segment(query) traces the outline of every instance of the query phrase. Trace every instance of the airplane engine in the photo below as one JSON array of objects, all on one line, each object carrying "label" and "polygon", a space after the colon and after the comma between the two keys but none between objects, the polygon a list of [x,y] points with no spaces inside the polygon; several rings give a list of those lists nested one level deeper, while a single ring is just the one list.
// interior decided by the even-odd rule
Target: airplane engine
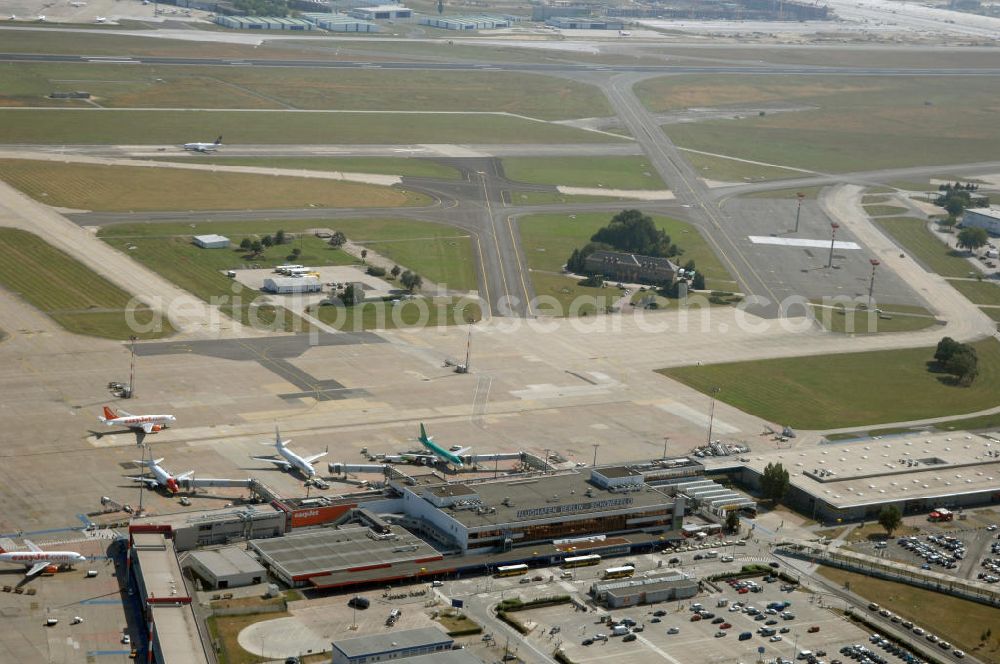
[{"label": "airplane engine", "polygon": [[43,571],[43,573],[48,574],[56,574],[59,570],[59,565],[48,565]]},{"label": "airplane engine", "polygon": [[153,425],[151,428],[151,433],[156,433],[162,430],[162,425]]}]

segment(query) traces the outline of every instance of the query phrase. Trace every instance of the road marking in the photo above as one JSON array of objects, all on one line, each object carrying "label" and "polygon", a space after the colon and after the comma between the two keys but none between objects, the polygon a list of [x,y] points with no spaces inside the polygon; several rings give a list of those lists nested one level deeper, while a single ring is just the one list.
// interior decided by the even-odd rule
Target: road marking
[{"label": "road marking", "polygon": [[639,641],[648,647],[648,648],[673,664],[682,664],[680,661],[670,655],[665,651],[655,645],[642,635],[637,635]]},{"label": "road marking", "polygon": [[495,220],[492,213],[492,209],[486,184],[485,174],[481,173],[480,175],[484,193],[484,198],[494,240],[495,247],[498,258],[498,265],[503,284],[505,295],[509,305],[510,301],[510,294],[503,266],[503,262],[496,231],[495,224]]},{"label": "road marking", "polygon": [[478,233],[475,236],[477,249],[480,257],[480,262],[483,279],[483,287],[485,291],[485,298],[486,306],[489,311],[489,316],[492,317],[492,306],[489,293],[488,281],[488,277],[486,269],[485,262],[481,246],[481,242]]},{"label": "road marking", "polygon": [[525,296],[525,301],[528,315],[532,316],[532,310],[530,298],[527,291],[524,275],[524,267],[521,262],[519,253],[512,225],[512,216],[508,215],[507,222],[518,267],[519,276],[523,292]]}]

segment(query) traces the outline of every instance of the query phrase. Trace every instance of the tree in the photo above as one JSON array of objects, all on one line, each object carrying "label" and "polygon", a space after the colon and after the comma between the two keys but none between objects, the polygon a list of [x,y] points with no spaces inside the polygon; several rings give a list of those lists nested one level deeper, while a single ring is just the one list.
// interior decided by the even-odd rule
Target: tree
[{"label": "tree", "polygon": [[696,290],[705,290],[705,280],[704,275],[700,272],[695,272],[694,276],[691,283],[692,288]]},{"label": "tree", "polygon": [[894,505],[888,505],[881,510],[878,518],[878,522],[885,530],[890,539],[894,531],[898,529],[901,524],[902,518],[899,508]]},{"label": "tree", "polygon": [[360,254],[361,256],[362,262],[364,263],[368,253],[367,249],[362,249]]},{"label": "tree", "polygon": [[263,249],[263,245],[261,240],[254,239],[251,243],[251,252],[253,256],[258,256],[262,253]]},{"label": "tree", "polygon": [[329,241],[329,244],[334,247],[341,247],[346,243],[347,239],[345,234],[340,231],[335,231],[332,235]]},{"label": "tree", "polygon": [[785,496],[790,484],[788,471],[784,469],[782,463],[777,463],[769,462],[765,468],[761,479],[762,493],[765,498],[774,502],[778,502]]},{"label": "tree", "polygon": [[412,272],[408,270],[405,270],[400,277],[400,282],[411,292],[418,289],[422,286],[422,277],[418,274]]},{"label": "tree", "polygon": [[345,306],[352,306],[363,301],[364,298],[363,289],[359,287],[357,283],[349,283],[345,288],[341,298]]},{"label": "tree", "polygon": [[288,258],[290,259],[288,260],[294,260],[298,259],[301,254],[301,249],[297,247],[292,249],[290,254]]},{"label": "tree", "polygon": [[390,271],[392,278],[397,278],[400,274],[402,270],[401,269],[398,265],[394,265],[392,269]]},{"label": "tree", "polygon": [[387,274],[385,268],[380,267],[376,266],[369,266],[366,271],[367,274],[372,276],[379,277],[383,277]]},{"label": "tree", "polygon": [[261,239],[261,243],[263,247],[270,247],[275,243],[271,235],[266,235]]},{"label": "tree", "polygon": [[286,241],[285,232],[283,229],[279,229],[276,233],[274,239],[274,243],[278,245],[284,244]]},{"label": "tree", "polygon": [[954,354],[963,345],[947,335],[938,342],[934,356],[935,361],[939,363],[942,367],[946,367]]},{"label": "tree", "polygon": [[953,354],[947,364],[947,371],[951,374],[955,376],[959,384],[963,386],[969,386],[975,379],[978,375],[978,358],[975,349],[969,345],[962,344],[960,348]]},{"label": "tree", "polygon": [[657,228],[652,218],[635,209],[624,210],[612,218],[608,226],[600,229],[591,237],[591,241],[609,245],[616,250],[658,257],[670,257],[678,255],[680,251],[665,232]]},{"label": "tree", "polygon": [[246,251],[250,251],[252,246],[252,240],[248,237],[244,237],[240,243],[240,249]]},{"label": "tree", "polygon": [[439,15],[442,14],[444,9],[443,0],[438,0],[437,7],[437,11]]},{"label": "tree", "polygon": [[735,533],[739,531],[740,524],[738,511],[734,510],[729,510],[726,515],[725,528],[731,533]]},{"label": "tree", "polygon": [[959,232],[957,243],[959,247],[966,248],[972,251],[980,248],[988,243],[988,235],[985,229],[977,227],[966,227]]},{"label": "tree", "polygon": [[950,218],[955,218],[963,212],[966,206],[962,199],[955,197],[948,197],[945,203],[944,207]]}]

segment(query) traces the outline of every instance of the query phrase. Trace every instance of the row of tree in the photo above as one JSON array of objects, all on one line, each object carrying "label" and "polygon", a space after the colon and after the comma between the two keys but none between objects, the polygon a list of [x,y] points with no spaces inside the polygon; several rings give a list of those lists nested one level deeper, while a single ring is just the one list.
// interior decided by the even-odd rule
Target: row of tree
[{"label": "row of tree", "polygon": [[581,248],[574,250],[566,262],[567,270],[576,274],[586,274],[585,259],[597,250],[626,252],[655,257],[672,258],[680,255],[682,251],[662,229],[657,228],[652,218],[635,209],[624,210],[613,217],[608,224],[592,235],[588,244]]},{"label": "row of tree", "polygon": [[969,189],[975,185],[963,185],[955,182],[955,186],[945,185],[941,193],[935,201],[936,205],[945,209],[950,221],[954,222],[965,209],[971,207],[989,207],[989,199],[982,196],[977,196],[974,201],[971,192],[976,189]]},{"label": "row of tree", "polygon": [[939,370],[954,376],[957,383],[963,386],[971,385],[978,375],[978,358],[975,348],[967,344],[958,342],[950,337],[944,337],[938,342],[934,356],[935,364]]}]

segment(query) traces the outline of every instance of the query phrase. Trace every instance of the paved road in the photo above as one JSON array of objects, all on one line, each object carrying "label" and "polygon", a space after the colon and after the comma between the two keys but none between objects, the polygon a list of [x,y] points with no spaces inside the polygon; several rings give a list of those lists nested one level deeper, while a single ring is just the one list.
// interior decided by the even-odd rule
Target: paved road
[{"label": "paved road", "polygon": [[813,66],[795,65],[717,64],[653,65],[621,65],[558,63],[508,63],[482,64],[463,62],[386,62],[331,60],[283,60],[227,58],[190,58],[155,56],[95,56],[63,54],[0,53],[0,61],[15,62],[125,63],[164,66],[234,66],[357,69],[468,71],[565,72],[601,72],[671,74],[693,73],[706,74],[747,74],[838,75],[919,76],[937,75],[968,76],[1000,76],[1000,68],[936,68]]}]

